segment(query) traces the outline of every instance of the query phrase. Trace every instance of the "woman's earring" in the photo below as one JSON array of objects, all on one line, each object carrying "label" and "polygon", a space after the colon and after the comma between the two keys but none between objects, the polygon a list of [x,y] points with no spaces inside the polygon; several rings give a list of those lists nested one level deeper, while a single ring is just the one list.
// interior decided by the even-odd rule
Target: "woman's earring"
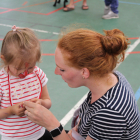
[{"label": "woman's earring", "polygon": [[84,75],[83,78],[84,79],[85,79]]}]

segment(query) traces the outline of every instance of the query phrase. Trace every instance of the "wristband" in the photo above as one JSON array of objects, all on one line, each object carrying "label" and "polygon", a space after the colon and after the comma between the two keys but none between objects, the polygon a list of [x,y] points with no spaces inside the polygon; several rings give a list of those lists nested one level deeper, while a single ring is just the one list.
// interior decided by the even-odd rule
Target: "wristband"
[{"label": "wristband", "polygon": [[51,136],[54,137],[55,137],[61,134],[63,129],[63,127],[60,123],[60,126],[50,131]]}]

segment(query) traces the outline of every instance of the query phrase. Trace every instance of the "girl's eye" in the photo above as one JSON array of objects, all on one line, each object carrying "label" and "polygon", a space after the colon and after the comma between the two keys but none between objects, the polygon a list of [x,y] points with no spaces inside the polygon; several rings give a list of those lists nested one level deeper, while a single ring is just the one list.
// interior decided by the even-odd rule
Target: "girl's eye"
[{"label": "girl's eye", "polygon": [[32,69],[34,67],[31,67],[27,69]]},{"label": "girl's eye", "polygon": [[66,70],[60,69],[61,72],[64,72]]},{"label": "girl's eye", "polygon": [[16,69],[18,71],[23,70],[25,69]]},{"label": "girl's eye", "polygon": [[[24,70],[25,70],[25,68],[21,69],[18,69],[16,68],[17,71]],[[29,69],[33,69],[35,67],[29,67],[31,68],[27,68]]]}]

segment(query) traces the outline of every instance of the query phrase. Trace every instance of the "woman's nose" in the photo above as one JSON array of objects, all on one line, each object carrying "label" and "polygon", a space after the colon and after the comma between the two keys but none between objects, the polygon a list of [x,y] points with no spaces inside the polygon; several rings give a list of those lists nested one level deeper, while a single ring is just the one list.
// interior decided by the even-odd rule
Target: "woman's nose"
[{"label": "woman's nose", "polygon": [[60,75],[60,72],[58,67],[55,68],[55,73],[56,75]]}]

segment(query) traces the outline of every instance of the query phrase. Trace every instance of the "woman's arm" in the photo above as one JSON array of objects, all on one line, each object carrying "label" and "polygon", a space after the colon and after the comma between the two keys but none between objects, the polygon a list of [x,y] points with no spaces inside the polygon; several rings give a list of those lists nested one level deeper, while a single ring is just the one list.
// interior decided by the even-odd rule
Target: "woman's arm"
[{"label": "woman's arm", "polygon": [[[56,118],[48,109],[43,106],[39,104],[33,103],[35,102],[26,101],[25,100],[24,105],[27,110],[25,110],[25,113],[30,120],[35,123],[46,128],[49,132],[50,131],[60,126],[60,123]],[[63,130],[61,134],[53,138],[55,140],[71,140],[64,130]]]},{"label": "woman's arm", "polygon": [[67,135],[64,129],[63,129],[62,133],[56,137],[53,137],[54,140],[71,140],[69,136],[68,137],[68,133]]},{"label": "woman's arm", "polygon": [[[56,118],[50,111],[51,110],[49,110],[43,106],[42,106],[39,104],[34,103],[29,101],[25,101],[24,104],[24,105],[27,110],[25,110],[25,114],[27,115],[28,119],[29,119],[33,122],[39,125],[44,127],[49,131],[50,131],[60,126],[60,123]],[[52,138],[55,140],[72,140],[69,136],[64,130],[64,128],[62,132],[60,135],[59,135],[55,137]],[[94,140],[88,136],[86,139],[87,140]]]}]

